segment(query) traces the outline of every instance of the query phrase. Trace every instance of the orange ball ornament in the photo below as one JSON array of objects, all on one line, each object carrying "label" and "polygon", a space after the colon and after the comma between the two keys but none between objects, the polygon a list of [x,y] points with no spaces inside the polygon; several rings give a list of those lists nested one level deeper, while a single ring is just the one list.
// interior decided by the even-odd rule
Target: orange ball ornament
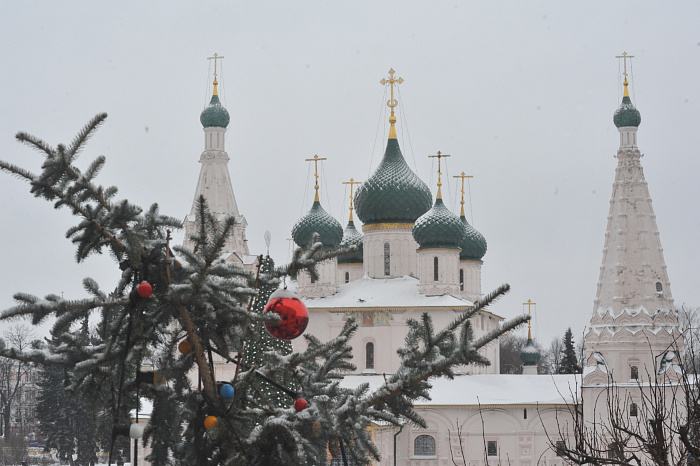
[{"label": "orange ball ornament", "polygon": [[206,429],[211,429],[217,426],[218,426],[218,418],[215,416],[207,416],[204,421],[204,425]]}]

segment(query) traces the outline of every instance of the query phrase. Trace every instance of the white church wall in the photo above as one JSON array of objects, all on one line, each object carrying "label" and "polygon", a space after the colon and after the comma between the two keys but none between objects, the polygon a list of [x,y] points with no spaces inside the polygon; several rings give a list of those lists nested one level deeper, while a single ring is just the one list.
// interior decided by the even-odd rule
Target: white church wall
[{"label": "white church wall", "polygon": [[[416,252],[418,245],[413,238],[411,231],[413,224],[380,224],[363,226],[364,239],[363,244],[363,262],[367,275],[372,278],[395,278],[407,275],[417,276],[417,257]],[[388,270],[390,274],[385,274],[385,244],[389,244],[389,265]]]}]

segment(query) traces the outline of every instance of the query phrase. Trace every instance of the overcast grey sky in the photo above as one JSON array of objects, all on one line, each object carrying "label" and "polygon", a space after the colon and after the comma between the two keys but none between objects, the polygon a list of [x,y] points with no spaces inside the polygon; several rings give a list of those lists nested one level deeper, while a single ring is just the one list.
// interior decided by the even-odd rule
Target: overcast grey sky
[{"label": "overcast grey sky", "polygon": [[[700,2],[372,2],[47,2],[6,2],[0,25],[0,157],[38,171],[41,157],[14,141],[15,132],[25,130],[53,144],[69,141],[94,114],[105,111],[110,117],[82,153],[83,163],[102,153],[109,159],[100,181],[120,187],[120,196],[146,206],[157,200],[164,213],[182,218],[190,211],[204,138],[198,116],[211,94],[209,55],[223,55],[222,100],[232,116],[227,135],[229,166],[239,207],[247,219],[251,253],[264,253],[264,230],[272,231],[271,253],[279,263],[286,260],[291,227],[312,203],[306,159],[316,154],[329,159],[323,164],[322,203],[344,226],[347,221],[347,192],[341,181],[366,179],[382,157],[386,139],[385,98],[380,81],[392,66],[405,81],[400,90],[399,141],[407,161],[435,192],[435,168],[426,155],[446,152],[449,177],[463,171],[475,177],[471,180],[472,223],[489,241],[482,274],[485,292],[506,281],[513,291],[490,310],[507,318],[519,314],[528,298],[537,302],[534,333],[545,343],[571,326],[579,341],[593,309],[619,139],[611,118],[621,99],[621,73],[616,54],[632,53],[631,97],[643,116],[638,137],[675,300],[700,307],[698,230],[700,225],[697,136],[700,120]],[[74,248],[63,234],[74,223],[68,214],[30,196],[27,185],[4,174],[0,176],[1,218],[0,308],[10,307],[14,291],[82,297],[81,278],[92,275],[106,289],[112,289],[119,270],[107,257],[92,257],[83,265],[73,264]],[[454,179],[443,190],[448,205],[458,209]]]}]

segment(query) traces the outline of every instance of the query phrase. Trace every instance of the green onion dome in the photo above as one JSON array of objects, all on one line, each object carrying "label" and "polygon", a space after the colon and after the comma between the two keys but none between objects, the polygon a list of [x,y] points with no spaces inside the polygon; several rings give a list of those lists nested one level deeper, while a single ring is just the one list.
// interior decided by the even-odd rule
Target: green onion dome
[{"label": "green onion dome", "polygon": [[217,94],[214,94],[210,102],[200,114],[200,121],[203,127],[219,127],[226,128],[230,121],[230,116],[227,110],[221,103]]},{"label": "green onion dome", "polygon": [[615,112],[613,118],[614,123],[617,128],[630,126],[637,127],[641,124],[641,116],[639,111],[634,106],[631,101],[629,96],[625,95],[619,108]]},{"label": "green onion dome", "polygon": [[317,232],[320,236],[319,240],[323,245],[324,250],[335,248],[340,244],[343,236],[343,229],[339,222],[325,211],[321,206],[319,201],[315,201],[310,211],[295,224],[292,230],[292,236],[295,242],[299,247],[306,248],[313,234]]},{"label": "green onion dome", "polygon": [[468,223],[464,215],[459,217],[465,231],[465,236],[459,246],[461,249],[460,260],[482,260],[487,250],[487,243],[483,235]]},{"label": "green onion dome", "polygon": [[541,359],[541,355],[534,344],[533,340],[529,337],[526,344],[523,348],[520,355],[520,358],[524,365],[528,366],[532,366],[537,365],[538,361]]},{"label": "green onion dome", "polygon": [[422,215],[430,209],[432,197],[427,185],[409,168],[401,152],[396,139],[389,139],[384,156],[374,174],[358,188],[355,200],[355,205],[358,218],[365,224],[390,223],[413,223]]},{"label": "green onion dome", "polygon": [[340,244],[341,247],[355,245],[358,249],[354,252],[338,256],[338,264],[359,263],[363,263],[363,235],[355,228],[353,220],[350,220],[344,231],[342,240]]},{"label": "green onion dome", "polygon": [[416,220],[412,232],[414,239],[419,243],[420,249],[431,248],[458,248],[463,239],[465,234],[465,230],[459,218],[454,214],[445,206],[441,197],[437,197],[435,204],[431,209]]}]

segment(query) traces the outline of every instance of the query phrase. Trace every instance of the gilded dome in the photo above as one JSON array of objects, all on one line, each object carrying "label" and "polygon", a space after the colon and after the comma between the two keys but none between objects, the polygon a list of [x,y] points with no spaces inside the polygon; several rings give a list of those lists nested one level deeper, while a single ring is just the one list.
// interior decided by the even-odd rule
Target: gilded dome
[{"label": "gilded dome", "polygon": [[401,152],[396,139],[389,139],[384,156],[374,174],[358,188],[355,200],[356,212],[359,219],[365,224],[390,223],[413,223],[422,215],[430,209],[432,196],[427,186],[408,166]]},{"label": "gilded dome", "polygon": [[214,94],[210,102],[200,114],[200,121],[203,127],[221,127],[226,128],[230,121],[230,116],[227,110],[221,103],[217,94]]},{"label": "gilded dome", "polygon": [[458,248],[465,234],[465,230],[459,218],[448,209],[444,204],[442,198],[438,197],[435,202],[435,204],[431,209],[416,220],[412,232],[414,238],[419,245],[420,249],[431,248]]},{"label": "gilded dome", "polygon": [[299,247],[306,248],[310,239],[315,232],[320,235],[319,241],[323,244],[323,249],[327,250],[337,247],[340,243],[343,237],[343,230],[339,222],[323,209],[319,201],[315,201],[310,211],[295,224],[292,230],[292,236],[295,242]]},{"label": "gilded dome", "polygon": [[359,263],[363,263],[363,235],[355,228],[353,220],[350,220],[344,231],[342,240],[339,246],[349,246],[354,245],[358,248],[355,252],[338,256],[338,264]]},{"label": "gilded dome", "polygon": [[460,218],[465,234],[465,235],[459,246],[461,249],[460,260],[482,260],[487,250],[487,243],[483,235],[469,224],[463,214]]}]

